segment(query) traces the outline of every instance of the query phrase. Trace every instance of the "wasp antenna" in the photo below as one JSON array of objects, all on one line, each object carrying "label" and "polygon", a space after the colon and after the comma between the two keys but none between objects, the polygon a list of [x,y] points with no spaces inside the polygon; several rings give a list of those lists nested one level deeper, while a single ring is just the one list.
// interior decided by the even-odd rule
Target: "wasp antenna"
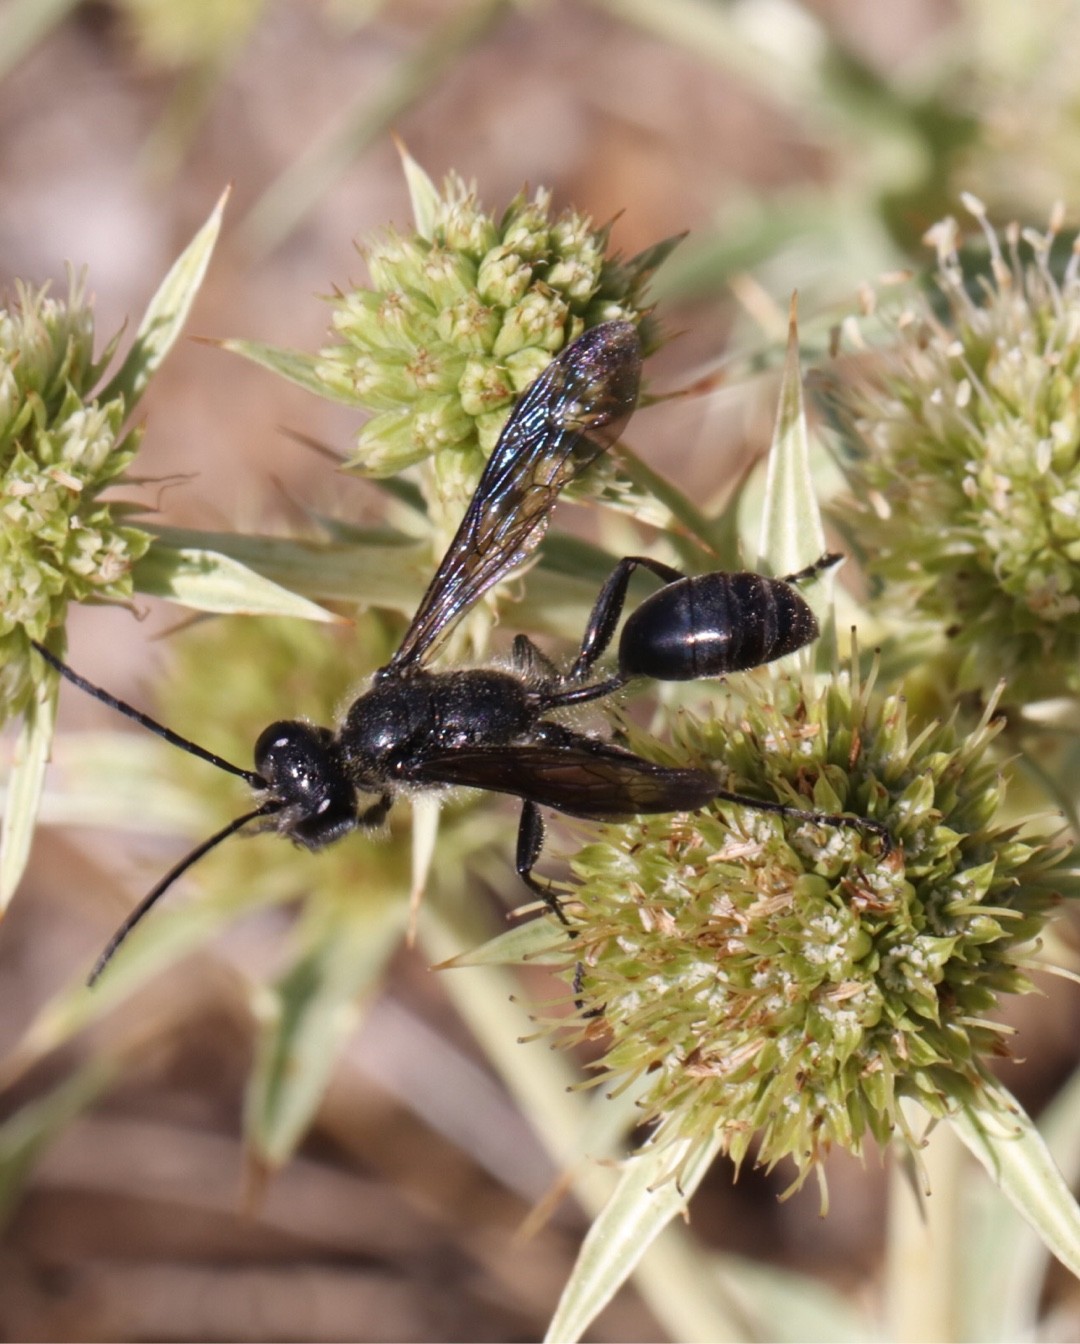
[{"label": "wasp antenna", "polygon": [[60,675],[84,692],[134,721],[171,744],[225,771],[243,779],[253,788],[266,788],[266,781],[255,772],[238,767],[161,724],[149,716],[82,677],[38,641],[30,640],[32,645],[43,659]]},{"label": "wasp antenna", "polygon": [[114,933],[97,959],[87,979],[87,987],[93,987],[116,952],[129,934],[176,880],[180,877],[208,852],[252,820],[281,810],[282,803],[272,801],[236,818],[191,851],[172,868],[165,875],[139,903]]}]

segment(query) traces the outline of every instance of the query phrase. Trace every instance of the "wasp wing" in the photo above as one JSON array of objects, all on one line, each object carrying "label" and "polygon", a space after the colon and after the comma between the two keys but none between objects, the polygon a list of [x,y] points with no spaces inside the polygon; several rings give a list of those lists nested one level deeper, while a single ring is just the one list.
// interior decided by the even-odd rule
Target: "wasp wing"
[{"label": "wasp wing", "polygon": [[654,763],[612,744],[574,735],[574,739],[557,743],[457,748],[428,756],[408,773],[414,782],[472,787],[514,795],[576,817],[610,821],[626,819],[640,814],[698,810],[718,793],[718,780],[707,770],[669,767]]},{"label": "wasp wing", "polygon": [[543,538],[554,503],[562,489],[616,441],[635,406],[640,379],[641,347],[635,328],[626,322],[610,322],[591,329],[559,354],[535,380],[514,409],[484,469],[466,513],[386,671],[393,675],[423,660],[443,633],[488,589],[527,558]]}]

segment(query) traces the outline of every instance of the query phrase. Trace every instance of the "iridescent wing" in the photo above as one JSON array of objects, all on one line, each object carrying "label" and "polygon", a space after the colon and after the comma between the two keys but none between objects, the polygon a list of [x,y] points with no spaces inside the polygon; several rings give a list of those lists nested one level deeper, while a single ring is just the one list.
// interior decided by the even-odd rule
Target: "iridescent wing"
[{"label": "iridescent wing", "polygon": [[669,767],[654,763],[609,743],[582,737],[561,743],[457,748],[428,756],[409,771],[410,782],[480,788],[521,797],[572,816],[600,820],[621,820],[642,814],[697,810],[718,793],[718,781],[709,770]]},{"label": "iridescent wing", "polygon": [[561,352],[531,385],[513,411],[484,470],[463,519],[418,608],[403,641],[384,672],[393,676],[424,660],[439,639],[483,593],[533,552],[544,536],[558,493],[616,441],[634,408],[640,380],[641,350],[637,332],[629,322],[610,322],[591,329]]}]

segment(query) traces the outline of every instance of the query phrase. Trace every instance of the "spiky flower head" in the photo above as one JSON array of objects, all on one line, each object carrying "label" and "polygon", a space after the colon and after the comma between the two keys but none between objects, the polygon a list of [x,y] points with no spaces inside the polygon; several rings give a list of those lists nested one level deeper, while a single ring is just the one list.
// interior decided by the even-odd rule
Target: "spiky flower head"
[{"label": "spiky flower head", "polygon": [[[646,352],[658,344],[658,331],[644,300],[649,278],[679,240],[667,239],[628,261],[608,253],[608,232],[574,209],[553,212],[550,191],[520,192],[499,217],[485,211],[474,187],[452,172],[439,191],[419,166],[402,151],[416,222],[411,233],[391,229],[362,245],[372,287],[354,287],[335,296],[332,323],[338,340],[322,351],[313,371],[329,395],[373,413],[359,433],[351,465],[371,476],[390,476],[412,466],[426,506],[432,564],[444,553],[517,397],[536,379],[556,354],[590,327],[617,319],[637,324]],[[487,599],[453,635],[459,652],[483,653],[491,617]]]},{"label": "spiky flower head", "polygon": [[149,545],[148,535],[119,521],[122,510],[97,498],[129,464],[137,447],[139,432],[122,433],[126,405],[122,396],[95,397],[94,390],[114,350],[112,345],[95,362],[93,311],[73,275],[66,300],[53,299],[47,291],[18,286],[12,303],[0,309],[0,703],[8,713],[20,711],[29,693],[29,638],[43,640],[49,628],[61,624],[68,601],[92,598],[125,602],[132,594],[131,566]]},{"label": "spiky flower head", "polygon": [[888,825],[894,848],[856,827],[794,821],[721,801],[692,815],[649,817],[609,829],[575,858],[572,904],[580,1009],[564,1037],[605,1037],[604,1087],[637,1084],[644,1118],[660,1122],[664,1137],[720,1144],[739,1164],[755,1144],[757,1161],[769,1167],[790,1156],[802,1181],[833,1144],[860,1153],[868,1134],[883,1143],[903,1125],[897,1102],[912,1097],[937,1117],[982,1084],[989,1059],[1004,1053],[1002,1027],[986,1018],[1002,995],[1030,988],[1025,971],[1046,912],[1072,877],[1059,870],[1059,852],[995,822],[1005,788],[990,746],[997,730],[987,714],[972,733],[939,722],[912,736],[901,695],[878,696],[854,673],[841,673],[822,688],[783,677],[757,698],[740,702],[730,688],[715,719],[682,724],[680,762],[714,763],[728,788],[795,806],[874,818]]},{"label": "spiky flower head", "polygon": [[374,476],[388,475],[420,462],[426,466],[419,479],[431,516],[433,550],[441,554],[518,395],[539,375],[555,354],[589,327],[617,318],[638,323],[647,349],[657,338],[643,301],[647,280],[677,240],[662,243],[628,262],[607,254],[608,232],[574,209],[553,213],[549,191],[517,195],[499,218],[485,212],[474,188],[452,173],[438,192],[416,164],[405,156],[418,224],[411,234],[390,230],[363,247],[372,288],[353,288],[335,297],[333,322],[339,340],[323,351],[316,371],[332,395],[374,412],[359,434],[352,465]]},{"label": "spiky flower head", "polygon": [[989,276],[966,276],[958,251],[960,234],[951,218],[930,229],[926,239],[937,249],[936,282],[946,305],[944,320],[926,302],[904,312],[895,326],[895,349],[882,362],[839,391],[840,410],[851,429],[856,456],[849,474],[858,504],[851,520],[871,574],[885,581],[884,600],[895,610],[928,618],[948,635],[959,654],[959,685],[987,692],[1004,675],[1014,695],[1051,695],[1080,689],[1080,273],[1076,248],[1061,280],[1051,272],[1050,255],[1056,224],[1045,234],[1009,228],[1004,252],[977,199],[966,197],[964,202],[982,224],[989,253]]}]

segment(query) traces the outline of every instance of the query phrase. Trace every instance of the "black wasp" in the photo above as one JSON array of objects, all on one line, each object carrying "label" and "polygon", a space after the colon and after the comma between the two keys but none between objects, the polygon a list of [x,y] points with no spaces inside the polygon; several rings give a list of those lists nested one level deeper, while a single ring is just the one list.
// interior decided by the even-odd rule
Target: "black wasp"
[{"label": "black wasp", "polygon": [[[523,800],[516,850],[516,871],[565,923],[556,895],[533,873],[544,839],[541,805],[583,819],[620,820],[641,814],[696,810],[716,797],[791,818],[872,831],[888,844],[886,828],[868,819],[806,811],[725,791],[710,770],[659,765],[610,742],[578,731],[550,715],[610,695],[639,675],[675,682],[756,667],[806,645],[819,635],[817,620],[792,584],[819,571],[832,557],[782,580],[751,573],[715,573],[692,577],[643,556],[620,560],[595,602],[577,657],[562,672],[525,636],[516,637],[508,666],[431,671],[425,665],[437,643],[480,596],[536,550],[560,491],[615,442],[637,403],[642,352],[634,326],[614,321],[591,329],[559,354],[524,394],[505,425],[457,532],[391,661],[374,675],[370,689],[354,701],[337,731],[296,720],[273,722],[255,742],[253,772],[232,765],[87,682],[38,644],[40,654],[66,678],[167,740],[246,780],[262,799],[187,855],[151,890],[110,940],[90,976],[92,984],[129,931],[180,875],[226,837],[261,819],[292,841],[315,851],[355,829],[380,826],[400,789],[463,785],[514,795]],[[615,673],[594,680],[591,670],[614,638],[632,572],[642,566],[664,584],[629,616],[620,635]]]}]

